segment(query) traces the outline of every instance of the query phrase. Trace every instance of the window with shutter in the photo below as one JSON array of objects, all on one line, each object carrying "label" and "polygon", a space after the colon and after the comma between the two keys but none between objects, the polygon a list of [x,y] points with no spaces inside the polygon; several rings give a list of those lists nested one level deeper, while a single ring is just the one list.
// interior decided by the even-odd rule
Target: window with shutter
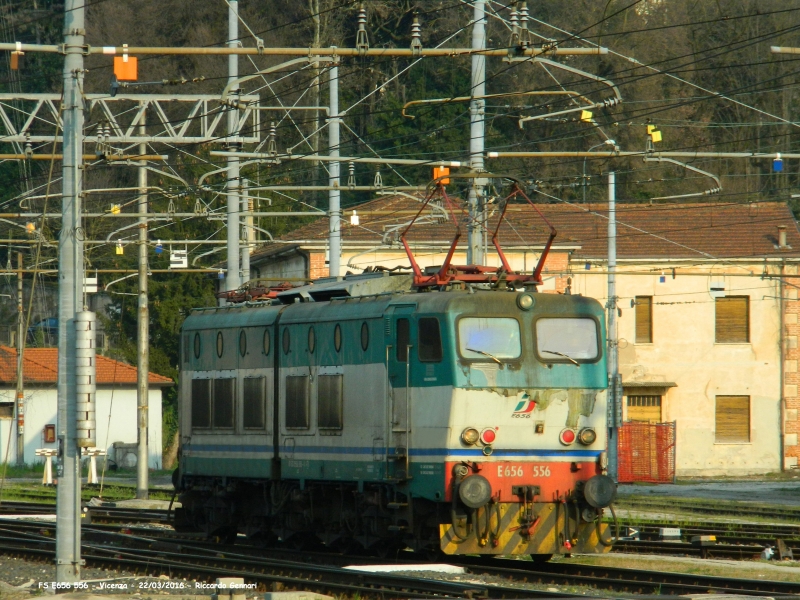
[{"label": "window with shutter", "polygon": [[635,339],[636,343],[653,343],[652,318],[652,296],[635,296]]},{"label": "window with shutter", "polygon": [[629,395],[627,398],[627,419],[631,421],[656,423],[661,421],[661,414],[662,396],[658,395]]},{"label": "window with shutter", "polygon": [[750,396],[716,396],[715,425],[715,442],[722,443],[750,443]]},{"label": "window with shutter", "polygon": [[749,296],[729,296],[715,299],[715,343],[749,343]]}]

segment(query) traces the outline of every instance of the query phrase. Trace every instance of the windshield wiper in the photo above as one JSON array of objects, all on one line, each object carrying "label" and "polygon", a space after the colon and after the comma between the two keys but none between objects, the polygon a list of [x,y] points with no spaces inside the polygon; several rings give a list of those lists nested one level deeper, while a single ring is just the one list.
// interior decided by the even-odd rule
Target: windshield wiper
[{"label": "windshield wiper", "polygon": [[566,354],[560,352],[548,350],[541,350],[541,352],[547,353],[559,356],[565,358],[570,361],[575,365],[580,368],[580,364],[573,358]]},{"label": "windshield wiper", "polygon": [[481,354],[490,358],[498,364],[502,364],[502,363],[498,358],[491,354],[487,352],[480,350],[470,348],[466,348],[466,350],[477,353]]}]

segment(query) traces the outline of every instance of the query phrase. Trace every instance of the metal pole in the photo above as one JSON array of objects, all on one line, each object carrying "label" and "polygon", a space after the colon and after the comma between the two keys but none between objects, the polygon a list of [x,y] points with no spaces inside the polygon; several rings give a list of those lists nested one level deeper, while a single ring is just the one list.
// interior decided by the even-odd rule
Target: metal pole
[{"label": "metal pole", "polygon": [[245,284],[251,280],[250,265],[251,238],[254,232],[253,225],[253,218],[250,214],[249,182],[247,179],[243,179],[241,188],[242,190],[242,213],[248,213],[244,220],[243,237],[245,243],[242,249],[241,256],[242,283]]},{"label": "metal pole", "polygon": [[[485,96],[486,58],[484,54],[476,53],[472,55],[471,74],[470,131],[470,169],[477,172],[484,171],[485,100],[481,97]],[[476,178],[468,193],[469,214],[467,264],[484,264],[483,242],[484,216],[483,206],[484,198],[484,186],[482,180]],[[472,37],[472,49],[480,51],[486,49],[485,16],[485,0],[474,0],[474,7]]]},{"label": "metal pole", "polygon": [[18,264],[17,289],[18,311],[17,344],[16,408],[17,428],[17,442],[16,463],[21,466],[25,464],[24,455],[24,416],[25,412],[24,399],[23,354],[24,356],[25,338],[24,318],[23,305],[23,260],[22,253],[17,253],[17,260]]},{"label": "metal pole", "polygon": [[607,304],[608,316],[608,330],[607,334],[608,354],[608,473],[616,481],[618,477],[618,429],[620,424],[619,387],[617,328],[616,264],[616,226],[615,203],[615,172],[609,172],[608,177],[609,210],[608,227],[608,300]]},{"label": "metal pole", "polygon": [[74,582],[80,580],[81,563],[80,552],[80,456],[77,441],[77,421],[76,334],[75,327],[76,313],[83,309],[84,260],[81,230],[81,197],[83,160],[82,143],[84,117],[81,93],[84,76],[85,0],[65,0],[65,57],[63,75],[63,145],[62,224],[59,240],[59,313],[57,415],[59,448],[56,536],[56,582]]},{"label": "metal pole", "polygon": [[[231,155],[227,160],[227,239],[228,243],[227,260],[227,272],[225,282],[225,290],[236,290],[241,286],[240,272],[240,258],[239,237],[240,233],[239,218],[240,205],[239,188],[239,175],[240,171],[239,158]],[[229,24],[228,44],[229,48],[238,48],[239,42],[238,0],[229,0]],[[228,142],[227,147],[229,151],[239,150],[241,145],[238,141],[238,110],[229,107],[228,116]],[[232,102],[237,103],[240,90],[235,82],[238,78],[238,55],[233,54],[228,57],[228,84],[235,84],[231,92]]]},{"label": "metal pole", "polygon": [[330,69],[329,78],[330,111],[328,124],[329,140],[329,154],[333,159],[329,166],[329,184],[332,188],[329,192],[329,276],[336,277],[340,275],[341,247],[340,217],[341,217],[339,184],[340,164],[338,160],[340,153],[339,83],[338,62],[334,62]]},{"label": "metal pole", "polygon": [[[149,486],[148,478],[149,454],[148,450],[149,394],[148,378],[149,368],[149,321],[148,298],[148,217],[148,194],[147,161],[139,161],[138,174],[139,195],[138,202],[139,223],[138,234],[138,280],[137,341],[137,469],[137,485],[136,498],[147,499]],[[145,113],[143,109],[140,127],[140,135],[146,135]],[[140,154],[144,155],[146,151],[146,144],[142,143],[139,147]]]}]

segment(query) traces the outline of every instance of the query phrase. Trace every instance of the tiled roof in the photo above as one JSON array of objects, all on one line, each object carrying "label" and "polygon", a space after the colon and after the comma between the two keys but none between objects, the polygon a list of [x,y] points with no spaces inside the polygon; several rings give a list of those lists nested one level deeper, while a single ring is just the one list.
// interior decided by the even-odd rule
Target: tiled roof
[{"label": "tiled roof", "polygon": [[[637,204],[617,203],[617,253],[620,258],[697,258],[800,257],[800,233],[788,205],[782,201],[743,204],[725,203]],[[573,254],[579,258],[604,258],[607,254],[607,204],[554,204],[535,205],[558,230],[555,246],[576,248]],[[398,237],[403,224],[411,220],[421,204],[407,197],[388,196],[354,207],[360,216],[360,226],[352,226],[349,221],[350,207],[345,211],[342,220],[342,245],[374,246]],[[502,247],[541,247],[547,239],[548,229],[530,205],[515,203],[510,205],[499,235]],[[417,244],[448,245],[455,232],[453,221],[429,218],[410,229],[408,240]],[[299,243],[305,246],[326,241],[329,221],[323,217],[282,237],[283,243]],[[778,249],[778,225],[786,226],[788,249]],[[500,212],[493,206],[494,214],[489,217],[490,237]],[[462,223],[461,245],[466,243],[466,225]],[[261,252],[274,251],[275,246],[269,244]],[[431,211],[427,209],[422,216],[431,216]]]},{"label": "tiled roof", "polygon": [[[57,348],[26,348],[23,355],[24,384],[49,383],[55,384],[57,380],[57,367],[58,353]],[[97,385],[121,384],[137,385],[137,369],[130,365],[103,356],[97,355],[96,367]],[[16,349],[5,346],[0,346],[0,384],[16,383],[17,353]],[[166,377],[153,373],[149,373],[149,381],[150,385],[172,385],[173,381]]]}]

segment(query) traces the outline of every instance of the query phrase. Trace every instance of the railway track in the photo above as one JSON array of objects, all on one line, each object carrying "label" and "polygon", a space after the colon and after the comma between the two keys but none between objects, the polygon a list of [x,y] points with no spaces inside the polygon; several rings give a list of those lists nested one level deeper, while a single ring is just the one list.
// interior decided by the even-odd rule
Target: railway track
[{"label": "railway track", "polygon": [[[714,577],[559,563],[538,564],[529,561],[506,559],[482,559],[475,557],[446,557],[449,563],[464,566],[470,574],[491,576],[505,582],[500,585],[466,583],[462,581],[447,581],[393,574],[356,573],[343,567],[354,562],[411,564],[421,562],[414,558],[389,560],[290,550],[286,548],[270,549],[253,546],[226,546],[185,538],[181,539],[147,530],[148,535],[134,535],[132,530],[105,526],[101,527],[85,527],[83,556],[91,566],[110,567],[155,575],[164,573],[208,580],[220,576],[239,576],[268,588],[278,586],[341,594],[345,589],[369,597],[379,594],[390,597],[412,594],[422,597],[445,596],[481,596],[489,598],[510,598],[540,596],[557,597],[570,595],[519,587],[532,584],[553,585],[584,585],[604,590],[643,594],[692,594],[713,592],[755,595],[763,594],[800,595],[800,584]],[[53,532],[35,522],[0,522],[0,547],[4,553],[50,557],[53,550]]]},{"label": "railway track", "polygon": [[719,516],[754,517],[796,522],[800,521],[800,509],[781,506],[766,506],[754,503],[731,501],[715,501],[711,503],[699,503],[695,501],[677,498],[671,498],[667,500],[658,500],[636,497],[622,497],[616,501],[617,508],[638,511],[655,511],[673,514],[677,512]]}]

